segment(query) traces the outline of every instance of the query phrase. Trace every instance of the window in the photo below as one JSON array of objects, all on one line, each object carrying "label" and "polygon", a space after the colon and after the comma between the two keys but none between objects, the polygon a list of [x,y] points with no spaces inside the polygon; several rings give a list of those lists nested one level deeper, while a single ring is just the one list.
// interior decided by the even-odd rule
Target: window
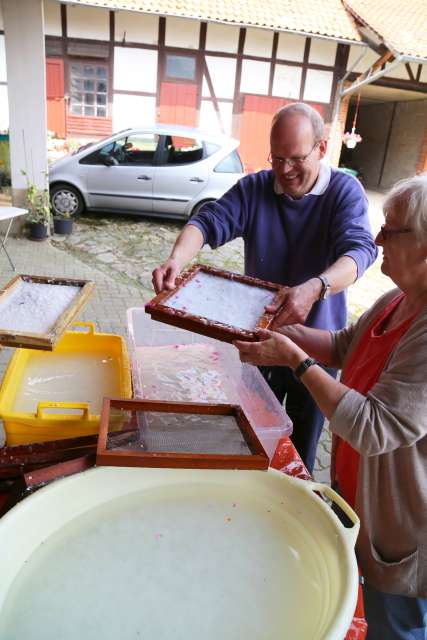
[{"label": "window", "polygon": [[165,149],[163,160],[160,164],[187,164],[196,162],[202,160],[204,156],[203,149],[203,143],[199,140],[187,138],[179,136],[166,136]]},{"label": "window", "polygon": [[107,112],[108,78],[106,65],[74,62],[70,66],[70,101],[69,110],[71,114],[96,117],[107,117]]},{"label": "window", "polygon": [[220,149],[220,145],[213,143],[209,142],[205,142],[205,145],[206,157],[208,157],[212,155]]},{"label": "window", "polygon": [[85,157],[79,162],[82,164],[96,165],[103,164],[107,156],[113,157],[119,165],[130,166],[147,166],[153,164],[159,138],[158,134],[148,133],[143,133],[126,136],[110,143]]},{"label": "window", "polygon": [[165,76],[167,79],[184,80],[188,80],[195,81],[196,77],[196,58],[191,56],[186,56],[171,54],[167,54],[166,59]]},{"label": "window", "polygon": [[221,161],[217,165],[214,170],[215,172],[224,173],[243,173],[243,168],[240,157],[237,151],[235,149]]}]

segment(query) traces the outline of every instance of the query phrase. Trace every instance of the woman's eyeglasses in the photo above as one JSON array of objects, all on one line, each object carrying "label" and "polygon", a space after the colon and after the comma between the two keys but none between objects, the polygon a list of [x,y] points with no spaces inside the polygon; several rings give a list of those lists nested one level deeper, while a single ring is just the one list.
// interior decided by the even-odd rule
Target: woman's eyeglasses
[{"label": "woman's eyeglasses", "polygon": [[320,141],[317,141],[314,145],[309,153],[304,156],[298,157],[289,158],[285,158],[274,156],[270,153],[267,159],[272,166],[277,167],[283,168],[287,163],[290,168],[294,168],[296,166],[300,166],[304,164],[304,163],[313,152],[319,144]]},{"label": "woman's eyeglasses", "polygon": [[386,241],[387,239],[400,234],[404,234],[409,233],[413,231],[414,230],[409,228],[397,229],[387,229],[383,224],[380,229],[380,233],[382,238],[382,240]]}]

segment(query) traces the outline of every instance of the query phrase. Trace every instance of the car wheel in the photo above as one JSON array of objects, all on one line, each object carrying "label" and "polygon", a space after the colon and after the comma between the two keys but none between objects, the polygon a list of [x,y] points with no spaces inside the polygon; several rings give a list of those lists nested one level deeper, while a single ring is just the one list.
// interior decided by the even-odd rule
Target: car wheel
[{"label": "car wheel", "polygon": [[214,202],[214,200],[204,200],[206,201],[199,202],[192,210],[189,217],[191,218],[199,213],[200,209],[205,205],[211,202]]},{"label": "car wheel", "polygon": [[53,186],[50,190],[51,203],[54,215],[59,215],[69,212],[73,217],[81,214],[84,209],[84,201],[79,191],[71,185],[63,184],[58,184]]}]

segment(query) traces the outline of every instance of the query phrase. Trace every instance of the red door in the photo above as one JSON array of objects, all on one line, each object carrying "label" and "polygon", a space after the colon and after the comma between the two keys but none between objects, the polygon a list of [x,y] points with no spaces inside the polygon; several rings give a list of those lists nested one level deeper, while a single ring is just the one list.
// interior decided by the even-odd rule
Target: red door
[{"label": "red door", "polygon": [[[278,109],[292,101],[287,99],[247,94],[243,96],[243,108],[240,121],[240,146],[239,150],[247,172],[253,172],[261,169],[270,167],[267,160],[270,149],[269,138],[272,118]],[[324,116],[324,106],[317,103],[306,103],[318,110],[322,117]]]},{"label": "red door", "polygon": [[46,82],[47,104],[47,127],[49,131],[53,131],[58,138],[65,138],[65,111],[64,88],[64,65],[62,59],[52,58],[46,60]]},{"label": "red door", "polygon": [[277,110],[286,103],[284,99],[252,95],[245,95],[243,105],[240,124],[240,146],[239,151],[241,155],[246,171],[253,172],[268,167],[267,158],[270,150],[269,143],[269,137],[272,117]]},{"label": "red door", "polygon": [[197,120],[197,85],[192,83],[162,82],[160,92],[160,108],[158,121],[167,124],[177,124],[195,127]]}]

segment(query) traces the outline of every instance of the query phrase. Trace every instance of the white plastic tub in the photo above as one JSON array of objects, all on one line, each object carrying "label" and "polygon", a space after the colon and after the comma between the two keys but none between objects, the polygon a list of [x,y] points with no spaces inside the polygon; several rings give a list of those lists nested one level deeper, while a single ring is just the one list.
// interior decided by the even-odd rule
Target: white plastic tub
[{"label": "white plastic tub", "polygon": [[329,507],[314,491],[337,497],[328,487],[287,477],[272,469],[266,472],[139,469],[103,467],[61,480],[28,497],[0,520],[0,637],[9,640],[94,639],[113,640],[243,639],[342,640],[350,624],[357,600],[358,575],[354,549],[359,524],[356,516],[341,499],[337,499],[355,524],[346,530]]}]

